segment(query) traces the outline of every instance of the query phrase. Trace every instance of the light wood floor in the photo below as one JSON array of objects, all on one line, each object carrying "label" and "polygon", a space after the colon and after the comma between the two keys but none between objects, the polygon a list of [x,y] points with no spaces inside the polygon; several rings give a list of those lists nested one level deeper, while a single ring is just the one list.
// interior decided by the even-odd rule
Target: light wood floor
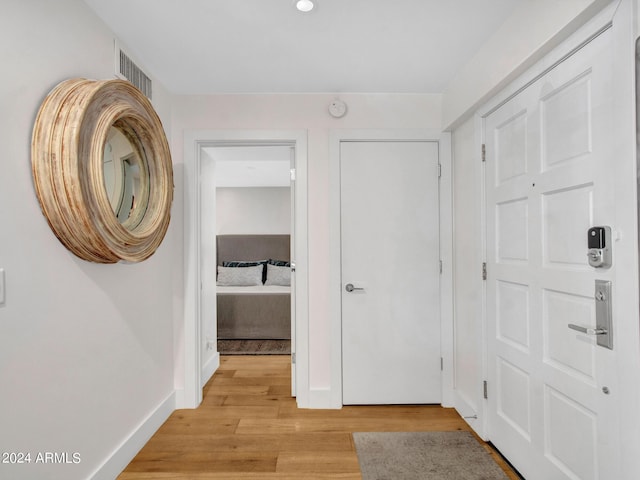
[{"label": "light wood floor", "polygon": [[[325,479],[360,480],[361,476],[351,433],[361,431],[436,431],[469,430],[467,425],[454,410],[435,406],[350,406],[337,410],[298,409],[291,395],[289,356],[222,356],[219,369],[205,387],[203,404],[196,410],[176,410],[117,479],[122,480],[155,479],[220,479],[229,480],[244,479],[320,480]],[[484,445],[511,479],[519,479],[490,447]]]}]

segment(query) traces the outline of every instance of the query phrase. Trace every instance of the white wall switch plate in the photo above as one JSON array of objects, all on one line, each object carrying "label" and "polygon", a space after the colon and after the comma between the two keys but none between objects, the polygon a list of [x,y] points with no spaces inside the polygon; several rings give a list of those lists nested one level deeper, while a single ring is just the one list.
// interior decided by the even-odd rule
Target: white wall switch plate
[{"label": "white wall switch plate", "polygon": [[5,304],[5,274],[4,269],[0,269],[0,306]]}]

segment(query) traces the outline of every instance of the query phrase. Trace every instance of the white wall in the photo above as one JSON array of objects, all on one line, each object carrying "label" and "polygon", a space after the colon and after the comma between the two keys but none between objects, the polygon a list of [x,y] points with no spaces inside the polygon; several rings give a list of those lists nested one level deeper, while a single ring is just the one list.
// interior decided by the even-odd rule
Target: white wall
[{"label": "white wall", "polygon": [[441,120],[440,95],[343,94],[339,96],[348,104],[348,114],[341,119],[334,119],[327,113],[327,105],[336,98],[334,94],[294,94],[290,95],[236,95],[188,96],[176,98],[172,120],[173,124],[172,149],[175,161],[182,163],[184,130],[240,129],[245,130],[285,130],[308,129],[308,169],[309,277],[309,347],[310,389],[329,389],[331,378],[329,294],[329,129],[354,128],[426,129],[439,128]]},{"label": "white wall", "polygon": [[216,192],[216,234],[290,234],[291,226],[291,192],[289,187],[217,187]]},{"label": "white wall", "polygon": [[[32,452],[31,465],[0,465],[0,477],[15,479],[86,479],[116,452],[116,456],[99,472],[98,478],[112,478],[129,459],[126,449],[118,449],[161,404],[160,418],[173,408],[173,312],[174,272],[174,249],[180,248],[181,232],[172,225],[163,245],[153,257],[138,265],[101,265],[84,262],[67,251],[53,234],[39,208],[32,181],[30,162],[31,132],[37,110],[46,93],[60,81],[77,76],[102,79],[114,78],[113,35],[80,0],[3,0],[0,18],[0,56],[4,64],[0,89],[0,130],[2,134],[2,157],[0,179],[0,267],[6,271],[6,304],[0,307],[0,452]],[[69,465],[34,463],[37,452],[78,452],[81,463]],[[159,112],[169,125],[170,98],[156,82],[154,91]]]},{"label": "white wall", "polygon": [[523,2],[486,43],[481,46],[476,54],[455,76],[446,87],[443,99],[443,127],[454,128],[459,123],[468,118],[475,110],[566,38],[612,0],[537,0]]},{"label": "white wall", "polygon": [[[482,270],[483,252],[481,221],[481,212],[483,203],[480,181],[480,158],[474,120],[471,118],[456,129],[452,136],[454,195],[453,203],[454,207],[454,321],[455,407],[465,418],[478,414],[481,407],[482,357],[482,305],[483,293]],[[475,429],[479,428],[475,420],[470,418],[469,422]]]}]

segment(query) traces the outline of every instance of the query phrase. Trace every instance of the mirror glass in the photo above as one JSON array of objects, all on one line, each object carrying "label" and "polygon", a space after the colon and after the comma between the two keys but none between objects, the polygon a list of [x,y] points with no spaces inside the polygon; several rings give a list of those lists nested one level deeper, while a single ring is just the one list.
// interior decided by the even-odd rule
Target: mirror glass
[{"label": "mirror glass", "polygon": [[143,154],[136,144],[126,135],[124,130],[115,126],[111,126],[108,131],[103,154],[103,162],[104,184],[111,207],[119,222],[128,229],[135,228],[142,220],[148,204],[149,192],[149,186],[148,169]]}]

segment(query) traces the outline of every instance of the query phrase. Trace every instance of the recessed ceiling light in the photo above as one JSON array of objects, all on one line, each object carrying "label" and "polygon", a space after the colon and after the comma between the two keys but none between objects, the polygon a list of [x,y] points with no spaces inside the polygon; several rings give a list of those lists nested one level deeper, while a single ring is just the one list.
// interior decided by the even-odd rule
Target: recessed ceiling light
[{"label": "recessed ceiling light", "polygon": [[312,0],[297,0],[296,3],[296,7],[299,11],[304,12],[309,12],[314,8],[314,4]]}]

